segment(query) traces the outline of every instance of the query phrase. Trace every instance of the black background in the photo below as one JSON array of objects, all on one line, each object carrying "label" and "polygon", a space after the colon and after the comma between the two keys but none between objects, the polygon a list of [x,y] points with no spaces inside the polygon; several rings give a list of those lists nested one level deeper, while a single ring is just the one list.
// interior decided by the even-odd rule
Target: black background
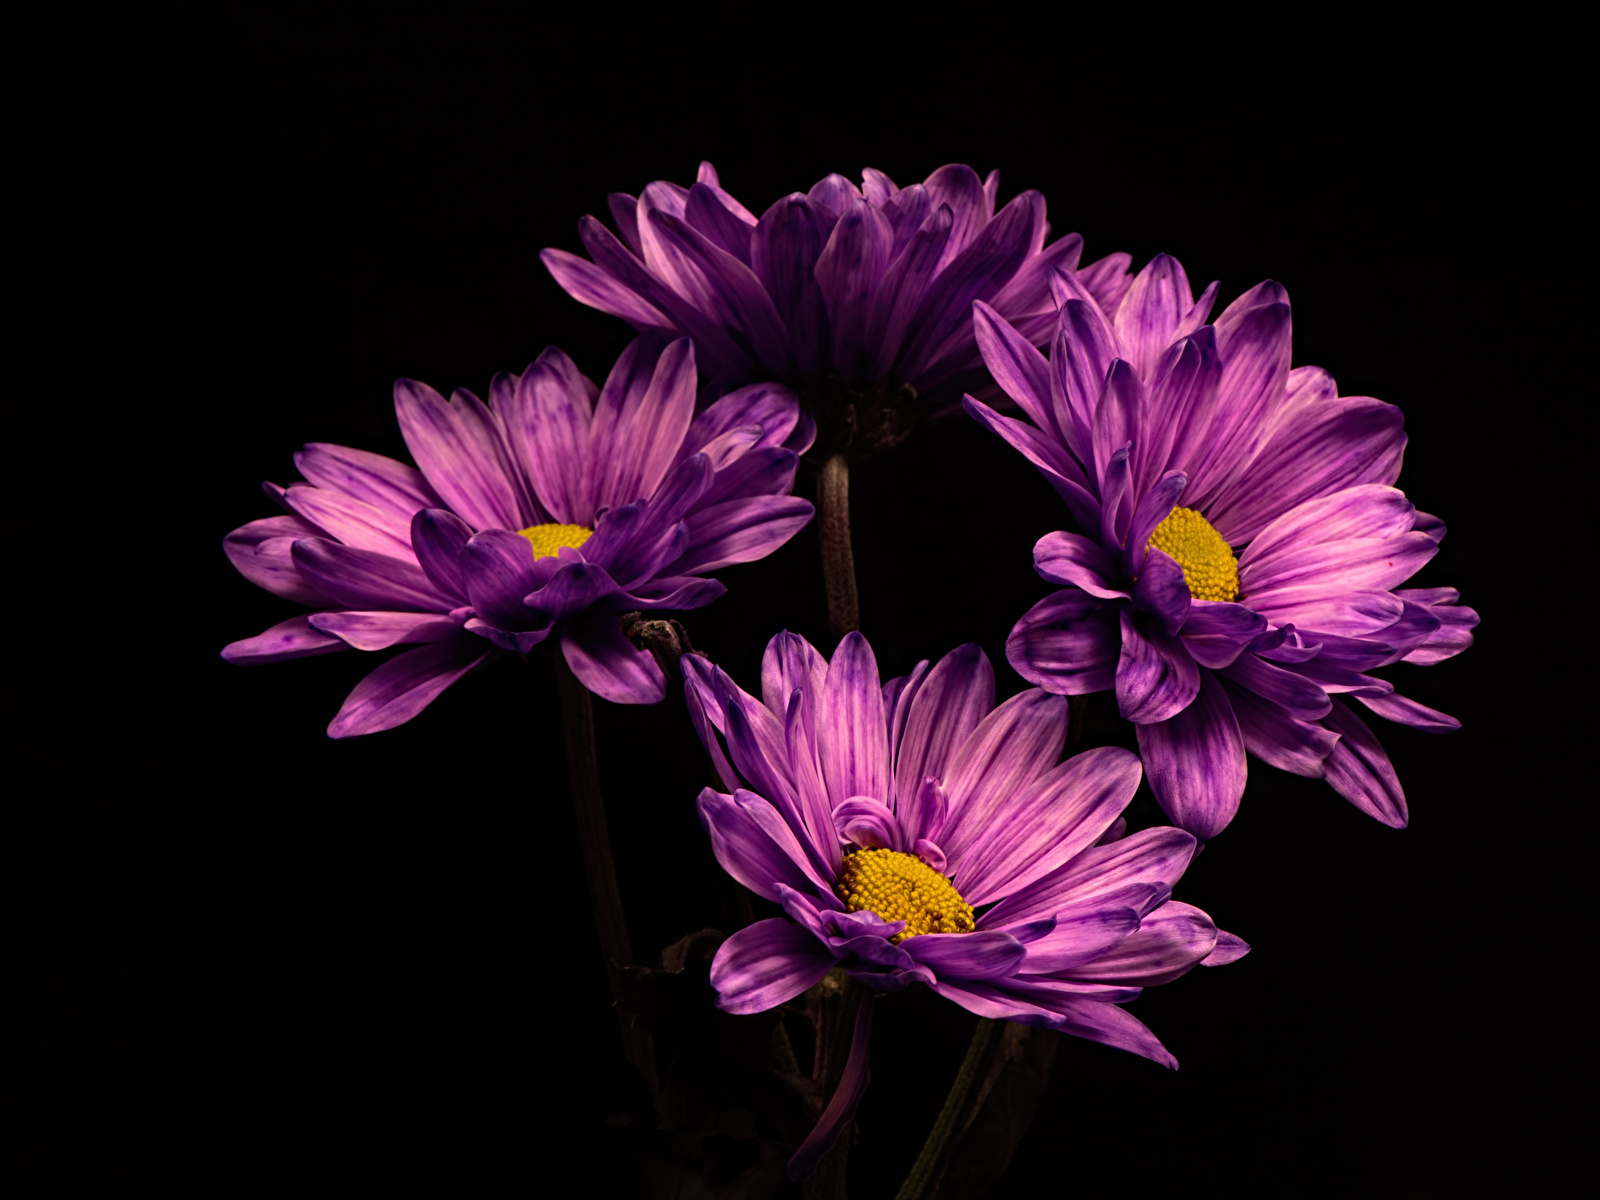
[{"label": "black background", "polygon": [[[1563,607],[1583,569],[1582,516],[1558,494],[1592,386],[1566,298],[1574,184],[1563,167],[1576,86],[1519,31],[1407,25],[1266,27],[1219,19],[1088,29],[1072,16],[967,15],[960,27],[820,10],[732,22],[635,22],[618,9],[560,22],[492,8],[472,17],[267,15],[218,24],[177,10],[83,60],[65,54],[23,104],[25,190],[41,204],[12,251],[35,282],[13,328],[43,372],[14,407],[35,429],[13,463],[51,482],[14,499],[20,546],[49,582],[14,594],[13,627],[35,699],[21,716],[13,904],[23,1010],[10,1051],[29,1079],[23,1132],[71,1131],[46,1164],[53,1189],[73,1194],[101,1170],[172,1193],[524,1195],[576,1166],[588,1195],[628,1194],[627,1169],[602,1121],[623,1085],[576,852],[550,664],[505,662],[458,685],[402,730],[334,744],[324,726],[373,659],[356,653],[249,670],[225,666],[217,652],[296,611],[235,575],[219,549],[227,530],[275,511],[257,482],[290,482],[295,448],[325,440],[406,457],[391,414],[395,376],[478,390],[555,343],[601,379],[631,331],[565,297],[536,260],[542,246],[578,249],[576,219],[657,178],[689,183],[702,157],[753,212],[827,174],[876,166],[907,185],[948,161],[1001,169],[1001,198],[1041,189],[1056,233],[1082,232],[1088,261],[1115,250],[1178,255],[1196,287],[1222,279],[1221,305],[1266,276],[1283,281],[1295,302],[1295,363],[1328,367],[1342,389],[1402,405],[1411,441],[1400,486],[1452,531],[1415,585],[1455,584],[1484,617],[1476,647],[1444,665],[1391,670],[1399,689],[1462,718],[1462,732],[1441,738],[1378,723],[1412,805],[1411,828],[1388,831],[1317,783],[1252,766],[1242,813],[1178,889],[1255,947],[1241,963],[1153,990],[1132,1007],[1184,1064],[1179,1072],[1069,1038],[1031,1133],[996,1196],[1193,1190],[1441,1196],[1527,1185],[1556,1169],[1564,1069],[1585,1058],[1587,1003],[1570,989],[1573,773],[1589,756],[1564,679],[1582,673]],[[1065,520],[1049,487],[999,442],[956,417],[855,472],[851,485],[863,622],[886,678],[974,639],[991,655],[1004,696],[1023,687],[1002,654],[1010,624],[1049,589],[1031,570],[1031,544]],[[598,708],[607,798],[638,953],[733,918],[692,807],[703,767],[680,706]],[[873,1082],[860,1113],[853,1195],[892,1195],[966,1046],[970,1017],[923,996],[880,1005]],[[826,643],[817,540],[810,529],[765,561],[721,572],[730,595],[687,619],[695,643],[751,687],[766,638],[785,627]],[[1090,741],[1126,740],[1103,696],[1090,711]],[[1145,792],[1133,818],[1158,820]]]}]

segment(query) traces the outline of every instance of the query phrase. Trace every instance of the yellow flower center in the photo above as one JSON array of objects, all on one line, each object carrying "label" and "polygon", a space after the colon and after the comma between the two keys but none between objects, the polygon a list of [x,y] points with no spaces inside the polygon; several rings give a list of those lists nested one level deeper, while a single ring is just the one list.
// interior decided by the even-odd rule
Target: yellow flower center
[{"label": "yellow flower center", "polygon": [[1181,566],[1191,598],[1216,601],[1235,601],[1239,591],[1237,564],[1230,547],[1218,532],[1195,510],[1177,507],[1156,527],[1145,549],[1160,549],[1169,555]]},{"label": "yellow flower center", "polygon": [[851,912],[872,911],[887,921],[906,921],[906,928],[890,940],[897,943],[908,937],[929,933],[961,933],[975,930],[973,909],[965,903],[948,878],[942,876],[915,855],[883,849],[863,849],[845,856],[835,892]]},{"label": "yellow flower center", "polygon": [[532,544],[535,558],[556,555],[562,547],[579,548],[589,539],[593,532],[590,528],[578,525],[549,523],[537,525],[517,531]]}]

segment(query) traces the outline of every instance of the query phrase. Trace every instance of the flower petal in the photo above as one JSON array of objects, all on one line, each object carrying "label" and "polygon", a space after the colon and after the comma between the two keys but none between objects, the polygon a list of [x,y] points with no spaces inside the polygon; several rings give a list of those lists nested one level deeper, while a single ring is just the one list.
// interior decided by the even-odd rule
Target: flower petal
[{"label": "flower petal", "polygon": [[1079,754],[1029,783],[1000,796],[991,795],[969,802],[967,812],[984,826],[979,836],[969,843],[945,834],[941,840],[953,869],[956,886],[969,904],[980,905],[997,901],[1043,877],[1095,843],[1133,798],[1141,777],[1140,761],[1125,749],[1102,746]]},{"label": "flower petal", "polygon": [[[916,798],[925,778],[942,779],[954,754],[994,707],[995,687],[993,668],[979,646],[969,642],[944,656],[928,674],[909,703],[895,767],[895,793],[904,809],[916,808]],[[906,823],[909,837],[934,836],[920,819]]]},{"label": "flower petal", "polygon": [[916,961],[931,968],[939,979],[989,979],[1014,974],[1028,952],[1020,941],[1008,933],[988,930],[956,934],[929,933],[907,938],[900,945]]},{"label": "flower petal", "polygon": [[1092,961],[1073,968],[1070,976],[1076,980],[1088,980],[1150,986],[1166,983],[1178,978],[1211,954],[1217,942],[1217,930],[1209,916],[1200,909],[1178,901],[1169,901],[1143,919],[1138,929],[1107,953]]},{"label": "flower petal", "polygon": [[560,649],[576,677],[589,691],[611,702],[621,704],[656,704],[664,698],[666,681],[652,654],[632,645],[621,632],[619,619],[614,615],[597,614],[561,627]]},{"label": "flower petal", "polygon": [[1191,606],[1191,597],[1182,568],[1164,551],[1157,548],[1148,553],[1133,589],[1132,598],[1136,609],[1154,618],[1169,637],[1176,636],[1185,626]]},{"label": "flower petal", "polygon": [[793,496],[761,496],[730,500],[693,513],[684,521],[688,531],[688,548],[669,566],[673,575],[708,572],[731,564],[755,561],[768,555],[790,540],[814,518],[815,510],[810,501]]},{"label": "flower petal", "polygon": [[278,623],[257,636],[230,643],[220,654],[225,661],[240,665],[261,665],[336,652],[351,647],[345,641],[322,632],[310,624],[310,615],[303,614]]},{"label": "flower petal", "polygon": [[1018,622],[1007,639],[1006,656],[1013,668],[1029,682],[1058,694],[1073,695],[1108,690],[1114,686],[1121,645],[1118,607],[1076,588],[1062,590],[1035,605]]},{"label": "flower petal", "polygon": [[1047,974],[1067,971],[1107,954],[1140,926],[1140,914],[1135,908],[1123,906],[1103,908],[1076,914],[1057,921],[1051,933],[1027,945],[1023,970],[1030,974]]},{"label": "flower petal", "polygon": [[1182,830],[1164,826],[1142,830],[1112,842],[1086,850],[1046,876],[1017,891],[990,910],[984,917],[986,927],[1012,927],[1053,913],[1061,922],[1096,912],[1129,906],[1142,915],[1167,898],[1196,852],[1196,838]]},{"label": "flower petal", "polygon": [[419,509],[442,507],[442,501],[416,468],[379,454],[334,444],[310,443],[294,455],[296,467],[306,480],[320,488],[336,491],[399,516],[407,517]]},{"label": "flower petal", "polygon": [[820,1158],[833,1148],[843,1130],[853,1117],[870,1080],[869,1055],[872,1021],[873,998],[869,995],[862,997],[853,1030],[851,1043],[845,1067],[832,1097],[817,1124],[789,1161],[786,1173],[792,1182],[810,1176]]},{"label": "flower petal", "polygon": [[329,737],[340,739],[394,728],[412,719],[452,684],[496,655],[494,649],[482,650],[483,642],[469,636],[415,648],[392,657],[356,685],[327,729]]},{"label": "flower petal", "polygon": [[1136,726],[1140,753],[1151,788],[1165,813],[1174,823],[1205,842],[1224,830],[1236,812],[1248,777],[1243,739],[1223,685],[1208,671],[1200,671],[1200,689],[1193,703],[1167,721]]},{"label": "flower petal", "polygon": [[795,998],[817,982],[834,966],[835,959],[809,931],[783,918],[770,918],[741,929],[724,941],[713,960],[709,980],[718,993],[717,1007],[726,1013],[743,1014],[761,1012]]},{"label": "flower petal", "polygon": [[1120,583],[1117,560],[1092,539],[1080,535],[1060,531],[1043,535],[1035,545],[1033,553],[1036,572],[1048,581],[1080,588],[1094,596],[1105,599],[1127,599],[1130,594]]},{"label": "flower petal", "polygon": [[1227,690],[1247,751],[1273,767],[1310,778],[1323,778],[1325,761],[1339,737],[1316,722],[1296,718],[1279,705],[1250,690],[1230,685]]},{"label": "flower petal", "polygon": [[1325,762],[1326,779],[1335,790],[1362,811],[1393,828],[1404,828],[1408,822],[1408,813],[1403,790],[1387,754],[1365,723],[1343,702],[1336,700],[1322,723],[1341,738]]},{"label": "flower petal", "polygon": [[223,541],[224,552],[237,570],[249,581],[276,595],[313,607],[327,607],[336,603],[301,576],[292,557],[292,546],[296,540],[317,536],[316,528],[299,517],[284,515],[253,521],[229,533]]},{"label": "flower petal", "polygon": [[869,797],[857,796],[848,799],[833,809],[832,818],[840,838],[861,847],[882,848],[903,852],[909,844],[893,812],[882,802]]},{"label": "flower petal", "polygon": [[1068,716],[1065,698],[1031,688],[1005,701],[982,721],[953,756],[943,782],[949,799],[949,816],[938,840],[951,864],[959,870],[963,854],[987,837],[990,822],[1017,791],[1040,777],[1057,762],[1064,742]]},{"label": "flower petal", "polygon": [[397,644],[438,642],[454,636],[461,631],[460,620],[430,614],[377,612],[345,612],[313,614],[310,619],[312,628],[323,634],[336,637],[355,649],[367,651],[381,650]]},{"label": "flower petal", "polygon": [[710,835],[715,856],[726,871],[760,897],[777,902],[780,897],[775,885],[782,883],[804,894],[831,895],[831,887],[814,869],[805,850],[776,809],[764,799],[740,788],[732,797],[707,788],[701,791],[696,807],[702,824]]},{"label": "flower petal", "polygon": [[1200,689],[1200,670],[1189,653],[1182,638],[1167,632],[1158,619],[1141,616],[1129,607],[1120,611],[1122,645],[1116,675],[1116,693],[1120,714],[1126,719],[1140,725],[1166,721],[1190,705]]},{"label": "flower petal", "polygon": [[836,802],[857,795],[886,799],[890,796],[891,778],[879,672],[871,647],[859,633],[850,633],[842,640],[832,656],[817,707],[818,749],[828,794]]},{"label": "flower petal", "polygon": [[372,551],[360,550],[321,538],[296,539],[290,550],[296,570],[320,592],[334,599],[340,607],[356,610],[383,610],[447,612],[459,605],[439,592],[417,564]]},{"label": "flower petal", "polygon": [[500,418],[468,391],[458,390],[450,402],[424,383],[403,379],[396,382],[394,393],[397,418],[409,451],[433,489],[447,502],[451,510],[479,530],[488,528],[517,529],[523,526],[513,467]]},{"label": "flower petal", "polygon": [[[551,346],[522,374],[508,402],[499,411],[507,430],[507,439],[543,509],[554,522],[591,525],[595,516],[594,483],[591,477],[591,426],[593,418],[588,382],[568,356]],[[655,340],[636,339],[623,352],[622,359],[630,363]]]}]

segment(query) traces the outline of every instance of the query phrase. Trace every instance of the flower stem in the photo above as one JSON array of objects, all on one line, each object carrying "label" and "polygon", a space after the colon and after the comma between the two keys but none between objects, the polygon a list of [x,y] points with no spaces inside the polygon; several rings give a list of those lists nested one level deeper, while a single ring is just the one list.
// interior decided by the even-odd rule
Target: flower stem
[{"label": "flower stem", "polygon": [[1004,1020],[980,1018],[965,1057],[943,1107],[917,1159],[894,1200],[920,1200],[931,1193],[948,1163],[957,1137],[969,1123],[981,1098],[977,1093],[979,1083],[988,1076],[992,1058],[1000,1044]]},{"label": "flower stem", "polygon": [[849,467],[847,454],[841,451],[826,458],[820,469],[818,487],[818,519],[822,546],[823,568],[831,631],[836,640],[860,628],[859,609],[849,522]]},{"label": "flower stem", "polygon": [[[858,1008],[863,1003],[870,1003],[861,984],[836,971],[807,994],[807,1005],[815,1025],[817,1038],[812,1077],[820,1086],[819,1109],[825,1109],[840,1083],[848,1060]],[[818,1161],[812,1174],[803,1183],[804,1200],[847,1200],[846,1174],[853,1122],[847,1122],[840,1130],[833,1148]]]},{"label": "flower stem", "polygon": [[592,699],[587,689],[576,679],[558,646],[553,655],[561,699],[568,771],[589,895],[606,974],[621,1027],[627,1060],[642,1074],[653,1095],[657,1090],[653,1048],[648,1031],[635,1027],[622,1006],[620,969],[634,963],[612,854],[597,761]]}]

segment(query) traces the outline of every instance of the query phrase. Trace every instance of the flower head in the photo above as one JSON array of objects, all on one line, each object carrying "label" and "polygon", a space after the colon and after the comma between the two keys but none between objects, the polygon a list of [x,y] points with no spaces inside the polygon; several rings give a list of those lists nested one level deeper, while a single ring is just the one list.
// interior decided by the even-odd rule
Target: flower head
[{"label": "flower head", "polygon": [[[920,983],[979,1015],[1052,1028],[1126,1049],[1172,1067],[1177,1063],[1148,1029],[1119,1007],[1147,985],[1173,980],[1201,961],[1230,962],[1248,949],[1199,910],[1168,898],[1197,846],[1193,836],[1168,826],[1126,836],[1120,815],[1140,782],[1140,761],[1126,750],[1101,747],[1060,763],[1068,719],[1066,700],[1034,688],[995,706],[993,671],[982,651],[970,644],[881,686],[873,651],[860,633],[846,636],[829,662],[795,634],[780,634],[767,646],[759,701],[693,655],[684,658],[690,712],[729,792],[702,791],[698,808],[719,861],[737,880],[788,913],[736,932],[719,950],[710,973],[721,1009],[746,1014],[784,1003],[838,969],[873,989],[892,992]],[[796,1158],[803,1172],[824,1151],[848,1116],[849,1103],[832,1107]],[[864,1084],[864,1033],[845,1078]]]},{"label": "flower head", "polygon": [[651,655],[628,644],[618,625],[622,611],[701,608],[726,590],[703,573],[765,556],[793,536],[813,516],[811,503],[789,495],[799,459],[815,432],[789,389],[768,383],[733,391],[696,416],[694,351],[686,338],[668,344],[643,336],[626,349],[599,389],[561,352],[551,347],[521,375],[496,375],[487,405],[463,389],[448,401],[424,384],[401,379],[394,390],[399,426],[418,468],[363,450],[312,444],[294,457],[306,482],[266,488],[290,514],[249,523],[227,536],[224,549],[242,574],[267,590],[317,609],[224,649],[228,661],[257,664],[353,648],[370,651],[411,644],[358,683],[328,729],[334,738],[374,732],[408,721],[457,679],[505,651],[524,653],[552,636],[576,676],[594,693],[618,703],[654,703],[663,697],[666,681]]},{"label": "flower head", "polygon": [[1170,820],[1206,840],[1230,822],[1246,786],[1246,750],[1272,766],[1326,780],[1364,811],[1397,828],[1407,822],[1404,795],[1389,760],[1367,726],[1340,697],[1351,698],[1387,719],[1429,730],[1453,730],[1459,722],[1395,693],[1392,684],[1366,672],[1399,661],[1430,665],[1467,648],[1477,617],[1450,588],[1399,589],[1436,551],[1446,528],[1395,489],[1405,443],[1400,409],[1368,397],[1343,397],[1320,367],[1290,368],[1291,326],[1287,293],[1270,281],[1253,288],[1208,325],[1216,283],[1195,302],[1181,264],[1162,254],[1143,269],[1119,303],[1105,307],[1064,272],[1051,280],[1061,310],[1048,361],[993,309],[976,305],[977,338],[995,379],[1032,422],[1003,417],[970,396],[966,410],[1028,458],[1056,488],[1084,533],[1050,533],[1035,545],[1035,567],[1045,579],[1067,586],[1026,613],[1008,640],[1007,657],[1024,677],[1053,693],[1079,694],[1114,688],[1121,715],[1137,724],[1140,750],[1154,791]]},{"label": "flower head", "polygon": [[[1048,279],[1056,269],[1076,270],[1083,240],[1072,233],[1048,245],[1044,197],[1028,190],[997,212],[998,172],[983,180],[967,165],[948,165],[906,189],[869,167],[860,187],[836,173],[773,204],[759,219],[723,189],[711,164],[702,162],[693,187],[654,181],[638,197],[616,194],[609,201],[620,239],[591,215],[582,220],[579,233],[592,261],[555,249],[545,249],[542,261],[573,298],[646,329],[691,335],[714,385],[726,387],[764,378],[788,381],[819,421],[821,450],[871,450],[895,444],[926,418],[954,408],[963,389],[976,389],[985,378],[973,338],[971,302],[984,299],[1027,336],[1043,342],[1055,324]],[[1077,272],[1081,285],[1110,305],[1127,286],[1129,256],[1117,253]]]}]

